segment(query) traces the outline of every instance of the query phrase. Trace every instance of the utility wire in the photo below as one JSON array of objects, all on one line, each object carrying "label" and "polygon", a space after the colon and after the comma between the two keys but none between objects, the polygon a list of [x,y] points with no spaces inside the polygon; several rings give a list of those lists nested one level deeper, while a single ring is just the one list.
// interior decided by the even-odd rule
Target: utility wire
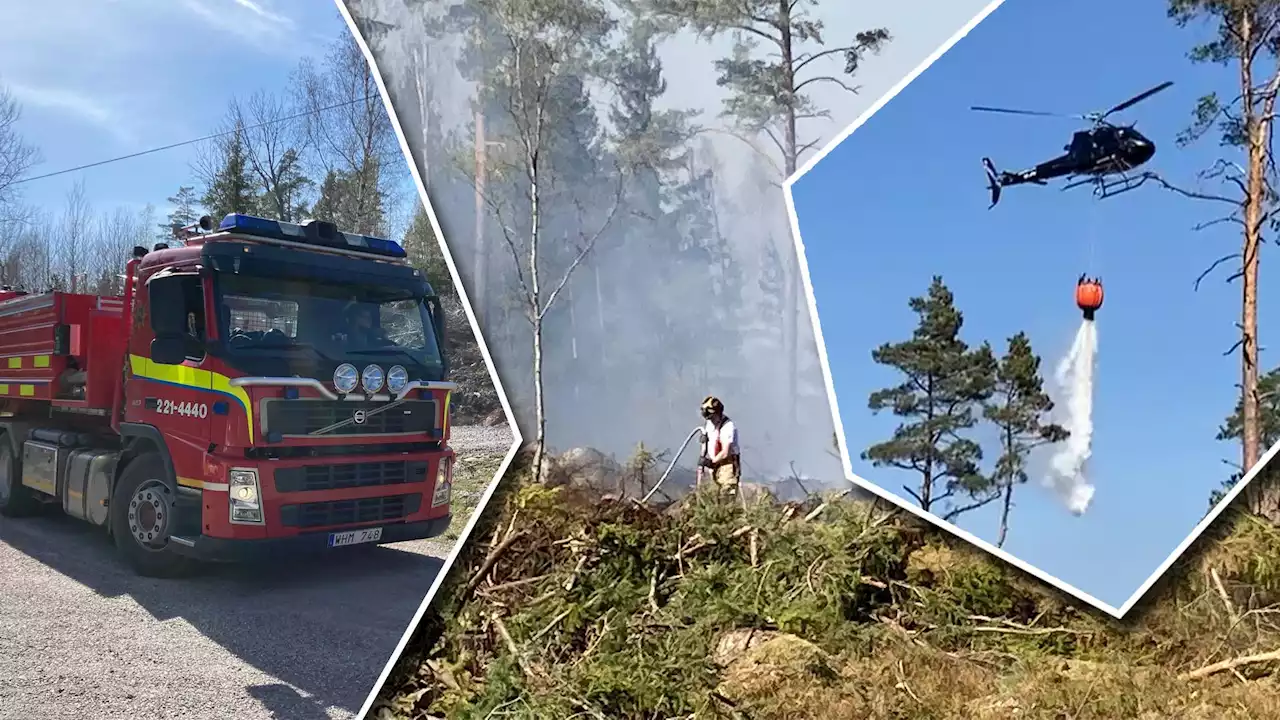
[{"label": "utility wire", "polygon": [[328,106],[266,121],[260,123],[149,149],[108,159],[17,180],[9,184],[16,185],[66,174],[152,154],[179,147],[208,141],[235,134],[301,118],[366,101],[376,96],[368,95]]}]

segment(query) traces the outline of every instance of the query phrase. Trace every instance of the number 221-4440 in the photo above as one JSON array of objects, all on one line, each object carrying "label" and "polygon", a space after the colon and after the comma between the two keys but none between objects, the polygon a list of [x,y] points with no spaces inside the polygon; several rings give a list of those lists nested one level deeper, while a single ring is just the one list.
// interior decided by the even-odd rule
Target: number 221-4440
[{"label": "number 221-4440", "polygon": [[208,416],[209,409],[208,404],[187,402],[176,402],[164,399],[160,399],[157,404],[156,411],[161,414],[203,419]]}]

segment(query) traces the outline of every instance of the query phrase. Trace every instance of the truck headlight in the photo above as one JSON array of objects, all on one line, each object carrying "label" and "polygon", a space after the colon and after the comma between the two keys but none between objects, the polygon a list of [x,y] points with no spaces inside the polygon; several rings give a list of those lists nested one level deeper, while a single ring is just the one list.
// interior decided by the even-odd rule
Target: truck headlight
[{"label": "truck headlight", "polygon": [[263,519],[259,483],[257,471],[253,469],[234,468],[229,471],[229,500],[230,522],[234,524],[263,524]]},{"label": "truck headlight", "polygon": [[381,367],[375,364],[371,364],[366,367],[361,376],[361,383],[365,391],[370,394],[375,393],[382,388],[384,381],[384,373]]},{"label": "truck headlight", "polygon": [[440,460],[437,471],[435,487],[432,498],[432,507],[438,507],[449,503],[451,498],[451,490],[453,457],[445,457]]},{"label": "truck headlight", "polygon": [[397,365],[388,369],[386,376],[386,381],[387,389],[393,394],[398,394],[408,383],[408,374],[406,369],[402,366]]},{"label": "truck headlight", "polygon": [[336,389],[341,393],[345,395],[355,390],[359,383],[359,372],[355,366],[349,363],[343,363],[336,368],[334,373],[333,380]]}]

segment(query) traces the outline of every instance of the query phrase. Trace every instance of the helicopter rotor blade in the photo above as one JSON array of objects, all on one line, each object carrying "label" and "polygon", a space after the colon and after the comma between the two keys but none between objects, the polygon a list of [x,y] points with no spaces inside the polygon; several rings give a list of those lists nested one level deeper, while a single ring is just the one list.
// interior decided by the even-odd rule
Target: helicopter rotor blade
[{"label": "helicopter rotor blade", "polygon": [[1174,84],[1172,81],[1166,81],[1115,106],[1100,116],[1100,120],[1130,107],[1150,97],[1155,94],[1164,90]]},{"label": "helicopter rotor blade", "polygon": [[1083,116],[1039,111],[1013,109],[982,106],[971,106],[971,110],[984,112],[988,112],[1034,116],[1066,118],[1080,119]]}]

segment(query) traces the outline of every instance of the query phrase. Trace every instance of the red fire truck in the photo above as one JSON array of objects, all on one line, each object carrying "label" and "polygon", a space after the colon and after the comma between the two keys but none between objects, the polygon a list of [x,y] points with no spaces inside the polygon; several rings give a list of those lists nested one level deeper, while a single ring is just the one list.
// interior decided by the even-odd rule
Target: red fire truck
[{"label": "red fire truck", "polygon": [[53,292],[37,295],[11,291],[0,293],[0,513],[11,518],[53,508],[107,530],[128,565],[144,576],[172,576],[202,561],[232,561],[438,536],[449,525],[452,452],[448,445],[450,396],[442,307],[422,272],[408,264],[403,248],[388,240],[343,232],[319,220],[296,225],[233,213],[215,227],[208,217],[177,233],[179,242],[135,249],[126,266],[123,297]]}]

